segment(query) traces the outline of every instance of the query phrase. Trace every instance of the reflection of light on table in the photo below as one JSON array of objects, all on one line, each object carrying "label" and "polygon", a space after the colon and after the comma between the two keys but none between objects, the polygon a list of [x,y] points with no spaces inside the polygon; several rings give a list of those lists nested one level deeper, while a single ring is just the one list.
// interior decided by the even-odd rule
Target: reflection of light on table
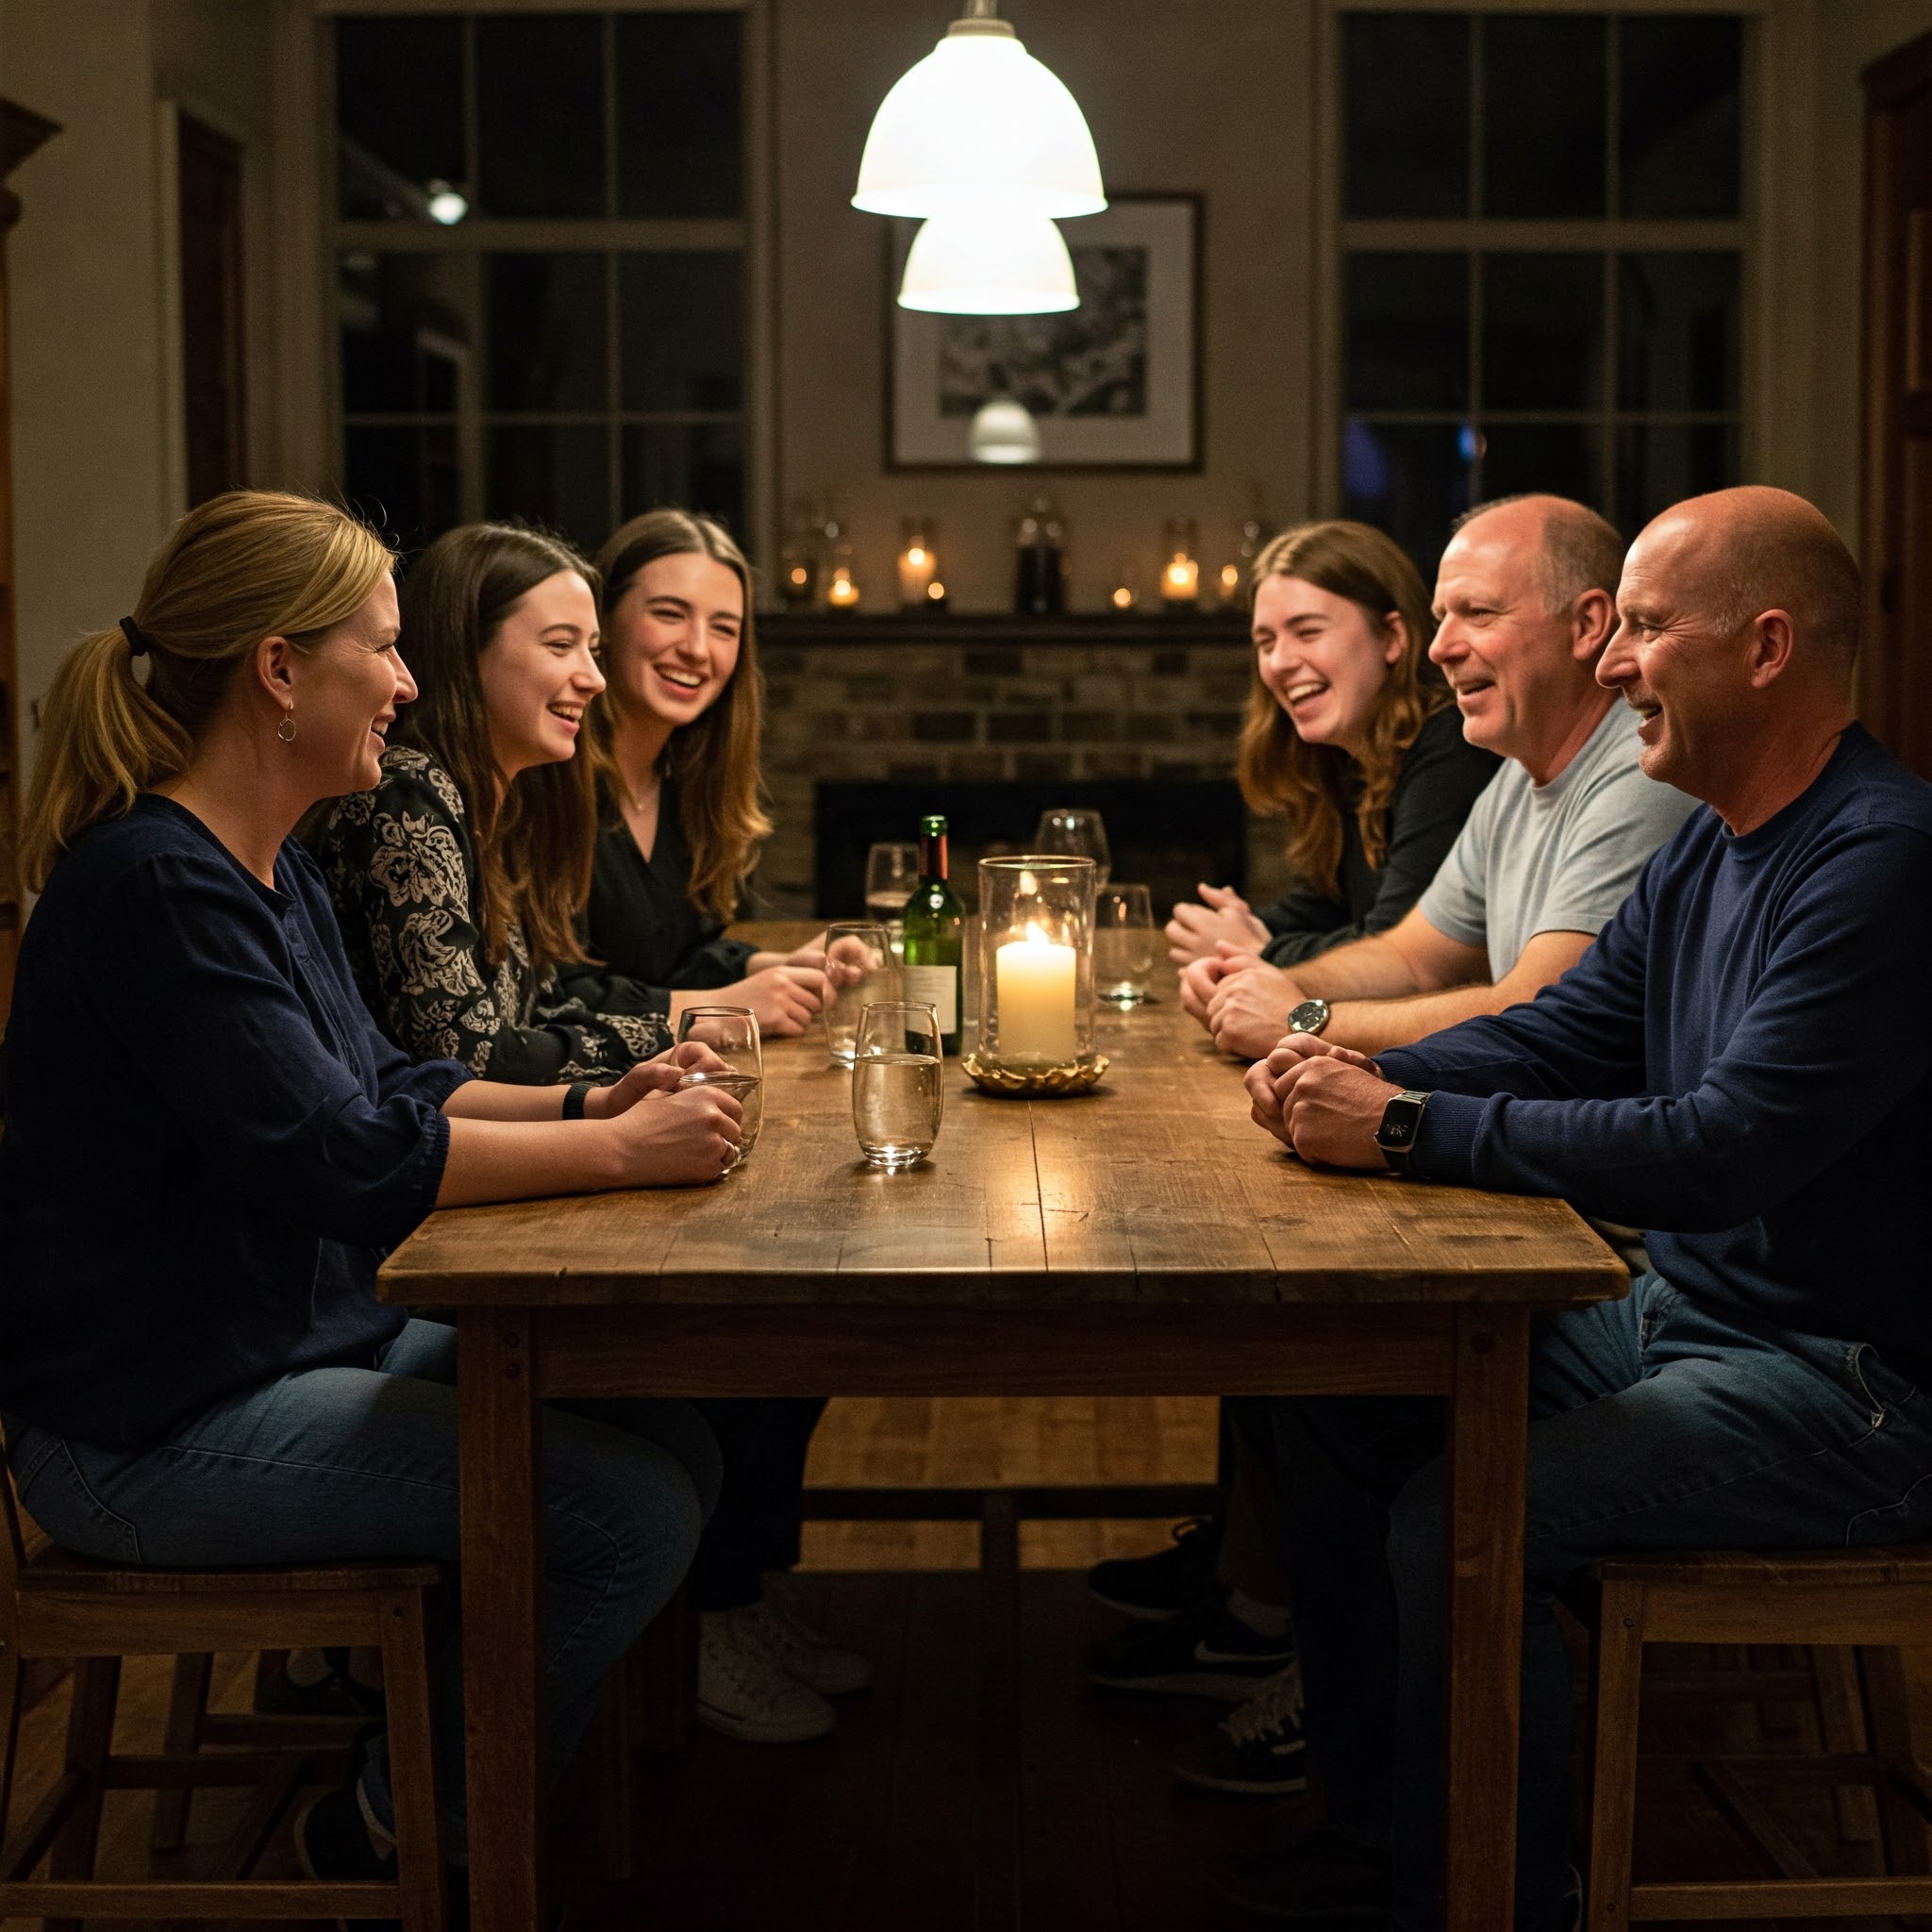
[{"label": "reflection of light on table", "polygon": [[1029,922],[1025,938],[1000,945],[996,958],[998,1027],[997,1053],[1001,1061],[1066,1062],[1076,1057],[1074,1026],[1075,948],[1051,942],[1038,925]]}]

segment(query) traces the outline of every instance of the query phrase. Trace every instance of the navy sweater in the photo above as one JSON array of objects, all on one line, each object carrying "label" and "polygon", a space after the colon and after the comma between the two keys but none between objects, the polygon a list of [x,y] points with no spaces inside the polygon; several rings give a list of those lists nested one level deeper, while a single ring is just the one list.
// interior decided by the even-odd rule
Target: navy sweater
[{"label": "navy sweater", "polygon": [[1711,809],[1698,810],[1649,863],[1625,905],[1576,967],[1533,1000],[1378,1057],[1387,1077],[1433,1091],[1411,1165],[1418,1175],[1507,1191],[1562,1196],[1591,1213],[1643,1228],[1657,1271],[1701,1303],[1746,1320],[1811,1335],[1872,1342],[1920,1373],[1932,1369],[1932,1298],[1926,1295],[1926,1115],[1932,1104],[1932,791],[1855,724],[1808,790],[1760,828],[1734,838]]},{"label": "navy sweater", "polygon": [[449,1142],[440,1105],[469,1075],[447,1060],[414,1066],[380,1035],[357,994],[320,874],[301,846],[282,846],[273,891],[249,874],[191,813],[162,797],[142,794],[125,815],[88,829],[60,859],[25,933],[5,1058],[6,1135],[0,1142],[0,1408],[60,1434],[108,1448],[141,1447],[213,1401],[304,1368],[370,1360],[406,1318],[374,1297],[375,1265],[432,1208]]}]

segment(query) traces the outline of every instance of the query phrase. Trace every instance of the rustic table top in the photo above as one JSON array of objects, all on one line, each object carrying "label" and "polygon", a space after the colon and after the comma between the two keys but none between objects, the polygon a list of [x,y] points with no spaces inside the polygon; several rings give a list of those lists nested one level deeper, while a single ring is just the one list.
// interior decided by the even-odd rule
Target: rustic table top
[{"label": "rustic table top", "polygon": [[[550,1199],[436,1212],[396,1251],[381,1273],[384,1299],[419,1305],[771,1307],[836,1304],[1031,1307],[1095,1303],[1580,1303],[1620,1295],[1627,1279],[1623,1264],[1564,1203],[1307,1169],[1252,1124],[1239,1069],[1181,1011],[1171,974],[1160,972],[1154,1002],[1122,1013],[1104,1008],[1095,1043],[1111,1060],[1101,1085],[1085,1094],[1031,1100],[983,1095],[948,1061],[943,1125],[929,1161],[904,1174],[883,1174],[864,1165],[851,1124],[849,1073],[828,1062],[822,1032],[767,1043],[764,1119],[757,1148],[741,1169],[717,1185]],[[794,928],[750,928],[767,941],[790,941]]]}]

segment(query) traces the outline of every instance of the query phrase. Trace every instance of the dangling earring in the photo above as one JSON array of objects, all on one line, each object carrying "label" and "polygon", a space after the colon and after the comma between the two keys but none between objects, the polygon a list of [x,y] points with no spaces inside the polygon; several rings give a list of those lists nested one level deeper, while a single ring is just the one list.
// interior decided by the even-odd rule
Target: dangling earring
[{"label": "dangling earring", "polygon": [[276,728],[276,735],[279,741],[285,744],[291,744],[296,741],[297,731],[291,708],[283,714]]}]

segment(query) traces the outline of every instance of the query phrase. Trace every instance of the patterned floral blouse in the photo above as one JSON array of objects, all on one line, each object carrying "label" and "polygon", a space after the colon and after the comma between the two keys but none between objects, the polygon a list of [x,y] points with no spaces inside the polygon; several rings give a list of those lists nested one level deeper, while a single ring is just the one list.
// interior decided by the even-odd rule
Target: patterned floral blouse
[{"label": "patterned floral blouse", "polygon": [[492,966],[487,958],[472,891],[475,855],[462,799],[451,776],[421,750],[398,745],[384,753],[382,780],[375,790],[340,800],[315,842],[358,988],[382,1029],[411,1058],[457,1059],[477,1075],[521,1085],[612,1079],[673,1043],[666,1015],[642,986],[609,975],[575,978],[580,997],[565,995],[554,972],[534,974],[520,924],[510,921],[504,959]]}]

